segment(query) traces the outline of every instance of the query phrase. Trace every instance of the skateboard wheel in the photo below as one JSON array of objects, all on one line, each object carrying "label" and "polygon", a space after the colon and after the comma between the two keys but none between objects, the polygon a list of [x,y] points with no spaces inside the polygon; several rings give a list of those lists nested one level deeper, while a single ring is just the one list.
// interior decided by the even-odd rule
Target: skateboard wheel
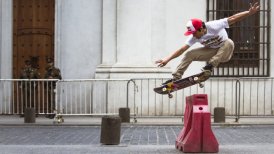
[{"label": "skateboard wheel", "polygon": [[197,81],[199,78],[200,77],[194,77],[194,81]]},{"label": "skateboard wheel", "polygon": [[162,91],[167,91],[167,88],[162,88]]},{"label": "skateboard wheel", "polygon": [[201,88],[205,87],[204,86],[204,84],[200,83],[199,86]]},{"label": "skateboard wheel", "polygon": [[168,97],[171,98],[174,96],[172,94],[168,94]]}]

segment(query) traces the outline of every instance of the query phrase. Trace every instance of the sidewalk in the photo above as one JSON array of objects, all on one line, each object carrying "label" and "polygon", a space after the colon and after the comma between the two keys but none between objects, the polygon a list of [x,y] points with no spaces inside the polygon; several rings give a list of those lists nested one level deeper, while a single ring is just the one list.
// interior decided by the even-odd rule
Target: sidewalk
[{"label": "sidewalk", "polygon": [[[26,145],[12,145],[4,146],[0,145],[0,153],[11,154],[49,154],[184,154],[184,153],[176,149],[171,145],[160,145],[162,146],[154,145],[149,145],[127,146],[103,146],[99,145],[95,146],[85,145],[46,145],[34,146],[30,145],[24,146]],[[263,145],[219,145],[219,154],[273,154],[274,151],[273,144],[267,144]]]},{"label": "sidewalk", "polygon": [[[10,115],[8,116],[0,115],[0,154],[27,154],[31,153],[40,154],[87,154],[91,153],[108,154],[137,154],[141,153],[150,154],[179,154],[183,153],[175,148],[175,141],[177,136],[183,127],[182,118],[137,118],[137,123],[133,123],[134,119],[131,119],[131,123],[123,123],[121,130],[121,140],[119,145],[104,145],[100,144],[100,132],[101,118],[88,116],[64,116],[64,123],[58,124],[53,124],[53,119],[48,119],[41,115],[36,118],[36,122],[31,124],[25,124],[24,119],[16,115]],[[230,154],[240,153],[247,154],[255,153],[266,154],[270,154],[274,152],[274,118],[241,118],[239,123],[235,123],[235,119],[226,119],[227,123],[212,123],[212,129],[219,143],[219,153]]]},{"label": "sidewalk", "polygon": [[[178,134],[182,130],[183,126],[167,125],[163,126],[159,125],[147,125],[123,124],[121,130],[121,137],[119,145],[104,145],[100,144],[100,125],[54,125],[50,124],[46,125],[34,124],[36,125],[22,124],[15,125],[0,125],[0,154],[27,154],[31,153],[40,154],[88,154],[92,153],[107,154],[137,154],[141,153],[148,154],[179,154],[183,153],[175,148],[175,141]],[[272,154],[274,151],[274,125],[252,125],[222,126],[214,125],[212,129],[219,143],[219,154],[237,154],[239,153],[246,154],[258,153],[263,154]]]}]

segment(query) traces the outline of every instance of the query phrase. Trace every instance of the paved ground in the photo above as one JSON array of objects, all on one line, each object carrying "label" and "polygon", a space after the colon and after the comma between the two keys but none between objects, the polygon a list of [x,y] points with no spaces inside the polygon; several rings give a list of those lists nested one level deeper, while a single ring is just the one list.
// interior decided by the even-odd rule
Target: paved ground
[{"label": "paved ground", "polygon": [[[183,153],[174,148],[175,142],[177,134],[181,131],[182,127],[180,126],[149,126],[127,125],[123,125],[121,131],[121,143],[116,146],[100,145],[100,126],[15,126],[0,126],[0,153],[9,153],[13,154],[18,153],[22,154],[39,153],[57,153],[55,154],[64,153],[82,153],[130,153]],[[274,125],[267,125],[261,126],[255,125],[257,126],[235,126],[231,127],[215,126],[212,129],[220,145],[220,153],[274,153]]]},{"label": "paved ground", "polygon": [[[100,145],[100,126],[16,126],[18,127],[10,126],[0,126],[0,144],[3,145]],[[174,145],[176,138],[180,131],[181,131],[182,127],[178,126],[123,126],[121,130],[121,146],[127,145]],[[261,144],[274,144],[274,126],[253,126],[221,127],[215,126],[212,128],[218,140],[220,145],[243,145],[248,144],[252,145]]]},{"label": "paved ground", "polygon": [[[101,128],[100,126],[101,118],[87,117],[65,117],[65,123],[54,125],[52,119],[47,119],[40,116],[36,118],[36,123],[32,124],[25,124],[24,119],[17,116],[0,116],[0,154],[75,154],[83,154],[96,153],[109,154],[145,153],[149,154],[154,153],[163,153],[180,154],[181,152],[175,148],[175,141],[177,136],[183,127],[181,118],[159,118],[155,119],[147,118],[143,119],[139,118],[137,123],[122,124],[121,135],[121,141],[119,145],[114,146],[104,145],[100,144],[100,136]],[[248,154],[253,153],[263,153],[270,154],[274,153],[274,122],[273,118],[255,119],[241,119],[239,123],[235,123],[233,119],[228,119],[226,123],[222,124],[212,123],[212,129],[219,143],[219,153],[235,154],[236,153],[244,153]]]}]

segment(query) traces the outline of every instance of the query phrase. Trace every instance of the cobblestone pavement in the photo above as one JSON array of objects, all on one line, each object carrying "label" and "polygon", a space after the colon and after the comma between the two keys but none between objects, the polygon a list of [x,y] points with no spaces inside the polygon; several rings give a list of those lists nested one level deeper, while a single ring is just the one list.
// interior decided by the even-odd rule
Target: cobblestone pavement
[{"label": "cobblestone pavement", "polygon": [[[0,126],[0,145],[93,145],[100,144],[100,126],[28,126],[19,126],[15,127],[9,126]],[[121,130],[121,145],[174,145],[177,136],[183,127],[180,126],[123,126]],[[271,126],[246,126],[224,127],[211,127],[220,145],[254,144],[274,144],[274,126],[270,125]]]},{"label": "cobblestone pavement", "polygon": [[[174,145],[175,143],[176,137],[183,127],[179,126],[141,126],[130,125],[126,126],[123,126],[121,130],[121,143],[116,146],[106,146],[100,144],[100,126],[15,126],[0,126],[0,153],[18,153],[22,154],[27,153],[124,153],[181,153],[180,151],[176,150]],[[239,153],[270,153],[274,151],[274,125],[266,125],[264,126],[239,126],[221,127],[219,126],[211,127],[220,145],[220,153],[235,153],[236,150]]]}]

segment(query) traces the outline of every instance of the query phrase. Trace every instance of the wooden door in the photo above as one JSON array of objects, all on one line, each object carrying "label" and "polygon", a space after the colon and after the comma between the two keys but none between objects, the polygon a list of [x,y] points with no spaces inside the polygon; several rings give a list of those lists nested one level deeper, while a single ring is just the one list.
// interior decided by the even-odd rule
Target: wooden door
[{"label": "wooden door", "polygon": [[55,6],[54,0],[14,0],[13,3],[13,49],[13,78],[19,78],[20,72],[24,65],[24,61],[30,58],[30,56],[39,57],[38,63],[39,65],[39,71],[43,77],[46,64],[46,56],[54,58],[54,4]]},{"label": "wooden door", "polygon": [[[54,16],[55,0],[13,0],[13,78],[18,79],[24,66],[25,61],[30,59],[30,57],[36,57],[37,61],[37,68],[40,75],[40,79],[44,77],[46,65],[46,57],[54,58]],[[35,99],[39,99],[38,96],[43,94],[39,91]],[[16,104],[14,108],[19,107],[22,112],[21,105]],[[39,100],[37,102],[40,102],[40,104],[36,104],[36,106],[43,106]]]}]

